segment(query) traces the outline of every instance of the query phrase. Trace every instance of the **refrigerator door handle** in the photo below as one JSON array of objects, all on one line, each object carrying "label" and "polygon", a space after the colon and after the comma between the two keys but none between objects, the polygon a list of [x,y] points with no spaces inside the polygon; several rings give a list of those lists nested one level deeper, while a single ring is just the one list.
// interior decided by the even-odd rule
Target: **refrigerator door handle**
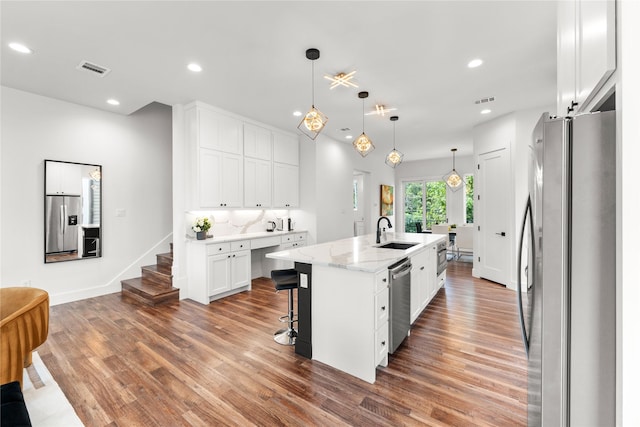
[{"label": "refrigerator door handle", "polygon": [[64,205],[60,205],[60,230],[63,231],[64,231],[64,220],[65,214],[64,209]]},{"label": "refrigerator door handle", "polygon": [[519,317],[522,336],[526,354],[529,355],[529,337],[527,336],[522,299],[522,282],[521,278],[522,266],[522,255],[523,245],[527,216],[530,216],[532,222],[532,215],[531,198],[529,194],[526,204],[521,226],[517,262],[517,297]]}]

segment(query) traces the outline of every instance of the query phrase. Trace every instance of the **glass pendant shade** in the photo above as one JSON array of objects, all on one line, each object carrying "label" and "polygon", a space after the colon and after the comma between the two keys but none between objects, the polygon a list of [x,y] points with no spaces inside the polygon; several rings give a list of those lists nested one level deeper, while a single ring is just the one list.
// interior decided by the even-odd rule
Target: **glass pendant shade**
[{"label": "glass pendant shade", "polygon": [[358,153],[363,157],[367,155],[376,148],[375,147],[372,142],[364,132],[353,142],[353,146]]},{"label": "glass pendant shade", "polygon": [[394,148],[387,156],[385,160],[385,163],[389,166],[393,168],[394,168],[402,162],[404,155],[400,152]]},{"label": "glass pendant shade", "polygon": [[309,111],[303,118],[297,128],[308,137],[313,140],[315,140],[317,136],[323,129],[328,119],[324,114],[312,105],[311,109]]},{"label": "glass pendant shade", "polygon": [[318,135],[322,130],[328,120],[327,116],[325,115],[315,107],[314,100],[314,61],[320,57],[319,49],[311,48],[306,50],[306,58],[312,61],[312,73],[311,77],[312,83],[312,103],[311,108],[302,119],[297,128],[306,136],[312,140],[315,140]]},{"label": "glass pendant shade", "polygon": [[363,158],[376,148],[370,139],[365,133],[364,128],[364,101],[369,95],[367,91],[363,91],[358,93],[358,97],[362,100],[362,106],[363,122],[362,126],[363,130],[361,135],[353,142],[353,147]]},{"label": "glass pendant shade", "polygon": [[395,122],[400,118],[397,116],[393,116],[389,118],[394,123],[393,136],[393,145],[394,147],[392,151],[388,153],[386,157],[385,162],[390,167],[394,168],[402,162],[404,154],[398,151],[395,146]]},{"label": "glass pendant shade", "polygon": [[458,190],[463,187],[463,181],[459,174],[455,171],[455,153],[458,149],[451,149],[453,156],[453,166],[452,171],[447,174],[443,176],[443,179],[449,188],[454,192]]}]

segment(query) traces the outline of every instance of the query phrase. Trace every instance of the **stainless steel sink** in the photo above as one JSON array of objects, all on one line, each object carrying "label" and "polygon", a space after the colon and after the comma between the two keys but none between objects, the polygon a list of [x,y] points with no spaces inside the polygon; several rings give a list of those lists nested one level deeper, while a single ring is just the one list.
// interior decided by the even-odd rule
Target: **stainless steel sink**
[{"label": "stainless steel sink", "polygon": [[392,249],[405,250],[414,246],[418,244],[419,243],[407,242],[391,242],[384,244],[376,246],[379,248],[388,249]]}]

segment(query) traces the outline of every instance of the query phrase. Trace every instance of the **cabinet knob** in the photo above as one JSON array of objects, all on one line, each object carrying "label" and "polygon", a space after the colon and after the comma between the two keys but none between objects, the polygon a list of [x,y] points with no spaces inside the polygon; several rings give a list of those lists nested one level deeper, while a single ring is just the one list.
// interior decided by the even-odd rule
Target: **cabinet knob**
[{"label": "cabinet knob", "polygon": [[381,343],[381,347],[382,345],[383,347],[386,345],[386,341],[382,341]]},{"label": "cabinet knob", "polygon": [[568,114],[573,111],[574,111],[574,107],[578,105],[578,103],[574,101],[571,101],[571,103],[569,107],[567,107],[567,114]]},{"label": "cabinet knob", "polygon": [[386,309],[386,306],[382,306],[381,309],[383,311],[387,310]]},{"label": "cabinet knob", "polygon": [[235,253],[233,256],[234,257],[236,257]]},{"label": "cabinet knob", "polygon": [[386,283],[387,282],[387,278],[383,278],[383,280],[382,281]]}]

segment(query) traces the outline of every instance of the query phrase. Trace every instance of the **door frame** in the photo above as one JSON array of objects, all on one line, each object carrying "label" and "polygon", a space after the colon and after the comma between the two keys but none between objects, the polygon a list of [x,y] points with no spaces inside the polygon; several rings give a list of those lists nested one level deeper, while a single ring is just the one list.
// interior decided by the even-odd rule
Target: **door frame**
[{"label": "door frame", "polygon": [[485,214],[484,203],[487,199],[484,195],[484,171],[481,165],[481,158],[486,155],[503,151],[506,158],[506,173],[508,178],[502,191],[506,191],[506,205],[508,209],[506,213],[506,252],[505,281],[504,285],[508,288],[514,290],[516,289],[516,282],[513,277],[513,273],[515,257],[515,246],[516,242],[514,233],[515,227],[514,212],[513,208],[514,202],[514,184],[513,163],[510,145],[506,144],[505,146],[480,153],[475,156],[476,164],[476,174],[474,184],[474,224],[477,241],[477,246],[474,242],[474,251],[477,250],[474,254],[474,263],[472,274],[475,277],[485,277],[486,273],[484,260],[485,258],[484,249],[488,231],[485,224]]}]

